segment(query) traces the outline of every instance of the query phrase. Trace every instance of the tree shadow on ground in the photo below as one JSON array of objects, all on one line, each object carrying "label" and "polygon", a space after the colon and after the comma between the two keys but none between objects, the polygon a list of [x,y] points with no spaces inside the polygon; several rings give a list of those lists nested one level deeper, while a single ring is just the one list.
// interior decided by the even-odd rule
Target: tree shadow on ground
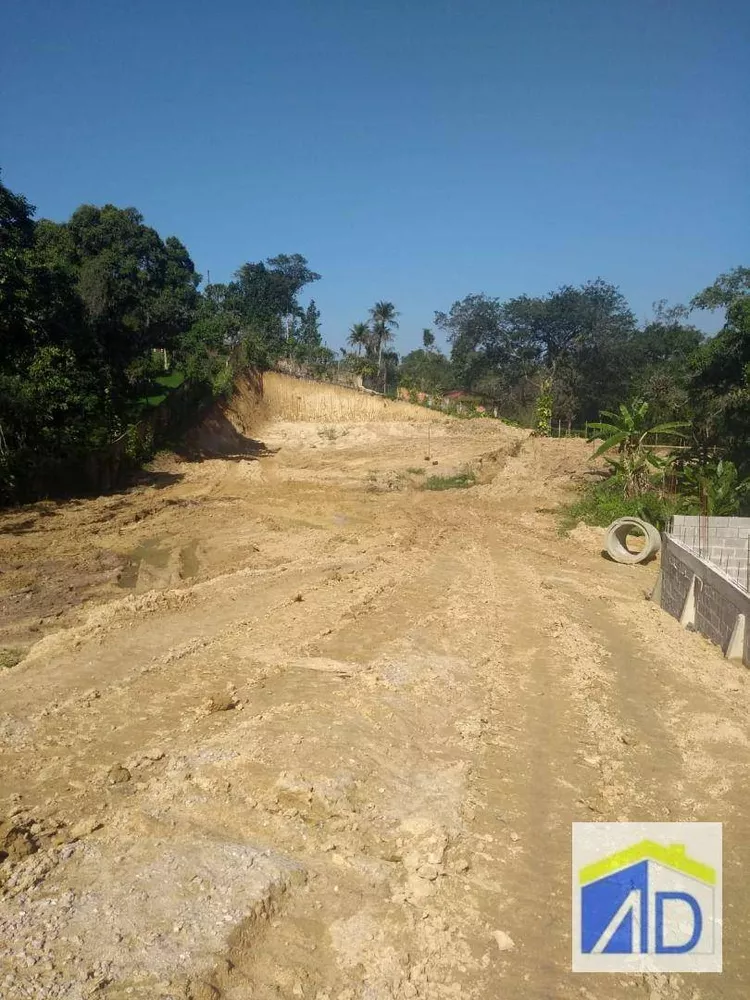
[{"label": "tree shadow on ground", "polygon": [[145,469],[141,469],[132,473],[128,478],[127,482],[116,488],[107,491],[107,495],[117,494],[126,492],[134,487],[150,487],[156,489],[164,489],[177,483],[184,479],[184,473],[161,471],[156,471]]},{"label": "tree shadow on ground", "polygon": [[92,499],[122,496],[122,501],[108,508],[110,515],[128,503],[128,495],[133,491],[144,488],[165,489],[184,480],[184,473],[139,469],[125,475],[116,485],[102,484],[98,486],[82,482],[77,488],[69,483],[62,484],[56,489],[49,489],[47,497],[4,508],[0,506],[0,535],[19,536],[37,531],[41,526],[41,519],[59,516],[62,510],[88,505]]},{"label": "tree shadow on ground", "polygon": [[227,418],[224,414],[219,412],[212,414],[203,421],[200,426],[186,435],[185,439],[174,447],[174,452],[182,460],[188,462],[200,462],[206,459],[220,459],[236,461],[245,460],[255,460],[276,454],[279,449],[269,449],[262,441],[248,437],[239,431]]}]

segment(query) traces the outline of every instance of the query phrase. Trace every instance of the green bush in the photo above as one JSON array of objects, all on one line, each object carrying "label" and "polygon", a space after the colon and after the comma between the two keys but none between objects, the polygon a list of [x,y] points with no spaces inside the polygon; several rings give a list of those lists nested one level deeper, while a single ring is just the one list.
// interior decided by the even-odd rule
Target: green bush
[{"label": "green bush", "polygon": [[613,476],[602,482],[586,486],[577,499],[560,510],[560,531],[566,532],[582,521],[589,525],[606,527],[616,519],[629,516],[642,518],[662,530],[668,519],[680,509],[679,498],[664,496],[655,483],[653,488],[636,497],[625,497],[625,481],[620,476]]},{"label": "green bush", "polygon": [[0,647],[0,669],[7,669],[12,667],[19,663],[25,656],[25,650],[13,647]]},{"label": "green bush", "polygon": [[702,465],[688,465],[683,469],[680,482],[682,507],[680,508],[682,513],[698,513],[702,511],[712,516],[735,516],[747,507],[750,493],[750,479],[741,479],[735,464],[727,460],[720,460],[716,463],[709,463]]},{"label": "green bush", "polygon": [[467,488],[476,485],[476,478],[474,473],[470,471],[466,471],[450,476],[431,476],[426,479],[423,485],[423,489],[428,490],[437,491],[453,489]]},{"label": "green bush", "polygon": [[125,454],[136,463],[143,463],[152,457],[154,449],[154,433],[152,428],[148,426],[131,425],[126,432]]}]

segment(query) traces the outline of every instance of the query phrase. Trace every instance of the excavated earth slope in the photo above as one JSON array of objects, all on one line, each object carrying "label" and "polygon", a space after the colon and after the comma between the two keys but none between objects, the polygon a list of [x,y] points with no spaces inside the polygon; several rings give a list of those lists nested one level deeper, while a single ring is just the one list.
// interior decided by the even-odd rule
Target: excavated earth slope
[{"label": "excavated earth slope", "polygon": [[[581,528],[561,539],[551,510],[584,472],[590,447],[579,441],[540,441],[491,421],[450,421],[404,405],[377,412],[341,397],[328,413],[319,391],[287,379],[260,401],[248,385],[173,457],[163,457],[132,489],[97,499],[38,504],[0,516],[0,641],[8,668],[0,670],[0,996],[5,1000],[312,998],[316,1000],[567,998],[745,999],[750,991],[748,876],[750,872],[748,693],[744,672],[644,599],[657,569],[614,565],[601,557],[601,532]],[[725,973],[719,977],[574,976],[570,972],[570,822],[651,819],[725,822]],[[424,479],[468,469],[478,478],[471,489],[423,490]]]}]

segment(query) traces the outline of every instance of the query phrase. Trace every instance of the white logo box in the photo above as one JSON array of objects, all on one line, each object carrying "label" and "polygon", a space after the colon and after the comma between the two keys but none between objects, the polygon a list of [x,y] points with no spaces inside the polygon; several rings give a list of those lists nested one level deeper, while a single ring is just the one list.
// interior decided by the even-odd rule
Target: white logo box
[{"label": "white logo box", "polygon": [[722,825],[718,823],[574,823],[572,830],[572,968],[574,972],[722,972]]}]

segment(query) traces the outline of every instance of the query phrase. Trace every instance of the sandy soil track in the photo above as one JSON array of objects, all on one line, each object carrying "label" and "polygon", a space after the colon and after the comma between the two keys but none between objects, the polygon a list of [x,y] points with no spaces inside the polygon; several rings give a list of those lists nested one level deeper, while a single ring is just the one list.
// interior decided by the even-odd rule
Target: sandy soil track
[{"label": "sandy soil track", "polygon": [[[601,558],[597,533],[585,529],[561,539],[550,511],[584,467],[588,448],[580,442],[535,441],[489,421],[431,425],[427,463],[427,424],[398,421],[339,425],[274,420],[263,427],[251,458],[164,462],[142,485],[118,495],[66,504],[41,504],[0,517],[0,643],[28,651],[23,662],[0,673],[0,860],[0,996],[7,999],[304,998],[319,1000],[485,998],[746,998],[750,992],[748,876],[750,872],[748,693],[743,672],[643,599],[656,568],[614,566]],[[574,820],[717,819],[725,824],[725,973],[700,977],[573,976],[569,971],[570,823]],[[466,465],[477,469],[480,486],[433,493],[419,488],[425,474],[450,472]]]}]

